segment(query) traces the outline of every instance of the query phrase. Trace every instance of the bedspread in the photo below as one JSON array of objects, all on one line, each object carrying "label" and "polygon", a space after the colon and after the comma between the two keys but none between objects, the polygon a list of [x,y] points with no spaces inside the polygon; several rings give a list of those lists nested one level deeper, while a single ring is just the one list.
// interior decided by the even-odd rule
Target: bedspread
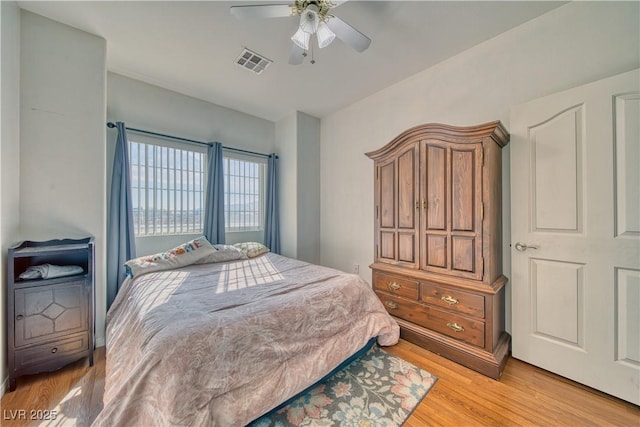
[{"label": "bedspread", "polygon": [[253,420],[317,381],[376,336],[380,345],[394,345],[399,337],[399,327],[388,314],[367,283],[357,276],[272,254],[268,254],[249,260],[215,264],[194,265],[173,270],[146,274],[125,281],[107,316],[107,346],[104,406],[93,426],[130,426],[201,425],[242,426]]}]

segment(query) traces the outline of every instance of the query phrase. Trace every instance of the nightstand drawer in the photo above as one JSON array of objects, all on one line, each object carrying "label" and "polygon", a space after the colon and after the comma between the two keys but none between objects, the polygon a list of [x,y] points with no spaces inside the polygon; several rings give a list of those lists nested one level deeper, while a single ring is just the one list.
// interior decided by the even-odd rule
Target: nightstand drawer
[{"label": "nightstand drawer", "polygon": [[461,313],[484,319],[485,315],[484,307],[485,303],[483,296],[440,286],[434,283],[421,283],[421,300],[424,302]]},{"label": "nightstand drawer", "polygon": [[[57,359],[64,359],[69,356],[89,350],[89,341],[88,334],[86,333],[55,342],[35,346],[15,351],[15,370],[18,371],[24,368],[33,366],[51,364],[51,369],[57,369]],[[48,370],[46,367],[42,370]]]},{"label": "nightstand drawer", "polygon": [[417,281],[378,272],[374,272],[373,277],[373,288],[376,290],[390,293],[408,298],[418,300],[418,283]]}]

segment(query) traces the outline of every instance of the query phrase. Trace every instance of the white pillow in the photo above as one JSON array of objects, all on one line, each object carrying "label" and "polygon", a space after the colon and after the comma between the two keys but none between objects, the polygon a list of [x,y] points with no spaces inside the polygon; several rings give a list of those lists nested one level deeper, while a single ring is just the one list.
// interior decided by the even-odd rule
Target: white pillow
[{"label": "white pillow", "polygon": [[213,246],[216,251],[197,261],[196,264],[214,263],[245,259],[248,257],[240,250],[234,246],[228,245],[217,244]]},{"label": "white pillow", "polygon": [[234,245],[237,248],[243,252],[248,258],[252,258],[268,252],[270,251],[269,248],[260,243],[256,242],[246,242],[242,243],[238,243]]},{"label": "white pillow", "polygon": [[206,257],[216,252],[216,249],[209,243],[205,237],[200,237],[180,245],[170,250],[152,255],[144,256],[130,260],[125,263],[129,274],[133,276],[151,272],[167,270],[181,267],[193,264]]}]

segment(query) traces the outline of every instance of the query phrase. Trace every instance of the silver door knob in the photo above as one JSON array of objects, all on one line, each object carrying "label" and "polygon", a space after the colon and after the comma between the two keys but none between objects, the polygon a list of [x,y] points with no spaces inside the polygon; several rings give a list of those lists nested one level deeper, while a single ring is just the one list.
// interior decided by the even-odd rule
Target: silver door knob
[{"label": "silver door knob", "polygon": [[516,243],[515,244],[515,249],[521,252],[523,252],[527,250],[528,249],[537,249],[540,247],[532,245],[528,245],[522,242],[518,242]]}]

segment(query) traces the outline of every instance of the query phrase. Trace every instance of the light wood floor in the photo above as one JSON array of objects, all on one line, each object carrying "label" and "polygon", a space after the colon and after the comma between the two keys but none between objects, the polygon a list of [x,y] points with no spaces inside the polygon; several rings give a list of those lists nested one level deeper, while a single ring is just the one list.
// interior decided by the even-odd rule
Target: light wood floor
[{"label": "light wood floor", "polygon": [[[440,377],[436,384],[406,423],[406,427],[431,425],[454,426],[473,426],[480,425],[503,426],[640,426],[640,408],[514,359],[508,361],[505,372],[500,381],[490,379],[401,339],[398,345],[384,349]],[[51,426],[88,426],[101,409],[104,386],[104,348],[99,348],[95,357],[95,367],[89,368],[86,361],[79,361],[56,372],[19,378],[17,390],[1,397],[2,426],[36,425]],[[57,411],[56,421],[10,420],[17,410],[24,410],[28,419],[31,411],[44,410]]]}]

